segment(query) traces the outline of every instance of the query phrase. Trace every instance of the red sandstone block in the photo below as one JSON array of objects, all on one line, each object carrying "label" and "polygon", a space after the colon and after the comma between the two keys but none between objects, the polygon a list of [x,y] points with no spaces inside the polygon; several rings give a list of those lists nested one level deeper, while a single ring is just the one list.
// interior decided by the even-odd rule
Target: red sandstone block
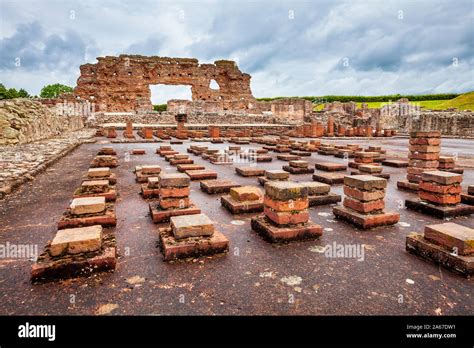
[{"label": "red sandstone block", "polygon": [[264,205],[264,212],[268,219],[269,219],[278,225],[283,225],[294,224],[305,223],[309,221],[309,213],[307,209],[295,212],[279,212],[272,209]]},{"label": "red sandstone block", "polygon": [[370,175],[355,175],[351,176],[344,176],[344,185],[352,187],[362,190],[369,191],[375,189],[385,189],[387,186],[387,180],[382,178],[377,177]]},{"label": "red sandstone block", "polygon": [[440,148],[439,146],[421,145],[410,145],[409,147],[409,151],[411,152],[430,153],[438,153],[440,152]]},{"label": "red sandstone block", "polygon": [[166,198],[160,197],[159,203],[161,208],[164,209],[178,208],[182,209],[187,208],[190,206],[190,201],[188,197],[176,198]]},{"label": "red sandstone block", "polygon": [[424,191],[420,189],[418,192],[418,197],[422,200],[423,200],[427,201],[436,205],[450,205],[457,204],[461,202],[461,199],[460,194],[456,194],[452,195],[448,194],[440,194]]},{"label": "red sandstone block", "polygon": [[409,144],[412,145],[426,145],[435,146],[440,145],[441,141],[441,139],[439,138],[412,138],[409,140]]},{"label": "red sandstone block", "polygon": [[437,184],[437,183],[421,181],[419,184],[419,188],[425,191],[434,193],[447,194],[460,194],[461,192],[461,187],[459,184],[441,185]]},{"label": "red sandstone block", "polygon": [[474,229],[450,222],[446,223],[425,226],[424,238],[434,243],[445,247],[451,250],[457,250],[458,255],[465,255],[474,254]]},{"label": "red sandstone block", "polygon": [[407,172],[408,174],[419,175],[421,178],[421,174],[428,169],[424,168],[417,168],[409,167],[407,168]]},{"label": "red sandstone block", "polygon": [[355,210],[361,213],[370,213],[379,211],[383,210],[385,206],[384,204],[384,200],[382,199],[365,202],[360,201],[352,198],[346,197],[343,202],[343,205],[348,208]]},{"label": "red sandstone block", "polygon": [[309,206],[308,198],[301,198],[293,200],[283,201],[274,200],[268,196],[264,196],[264,205],[278,212],[283,212],[300,211],[308,208]]},{"label": "red sandstone block", "polygon": [[417,160],[434,161],[438,160],[439,156],[439,153],[422,153],[414,152],[408,154],[408,158],[411,160]]},{"label": "red sandstone block", "polygon": [[161,187],[159,193],[160,191],[160,196],[163,198],[173,198],[188,197],[190,193],[190,187]]},{"label": "red sandstone block", "polygon": [[348,186],[344,186],[344,194],[357,200],[365,202],[379,200],[384,199],[385,194],[385,190],[381,190],[379,189],[371,191],[359,190],[359,189]]},{"label": "red sandstone block", "polygon": [[410,161],[409,159],[409,167],[420,168],[434,169],[438,167],[438,161],[415,160],[411,159]]},{"label": "red sandstone block", "polygon": [[333,212],[336,218],[344,220],[360,228],[364,229],[368,229],[380,226],[392,225],[398,222],[400,218],[400,214],[391,212],[385,212],[378,214],[361,214],[353,210],[343,207],[337,206],[333,208]]}]

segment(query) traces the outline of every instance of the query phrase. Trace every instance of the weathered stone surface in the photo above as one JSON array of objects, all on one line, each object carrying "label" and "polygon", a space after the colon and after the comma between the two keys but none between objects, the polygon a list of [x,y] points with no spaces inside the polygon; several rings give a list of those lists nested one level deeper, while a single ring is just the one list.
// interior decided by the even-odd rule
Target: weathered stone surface
[{"label": "weathered stone surface", "polygon": [[97,168],[90,168],[88,171],[88,177],[92,178],[99,177],[105,177],[110,175],[111,173],[111,172],[109,167],[99,167]]},{"label": "weathered stone surface", "polygon": [[238,201],[251,201],[260,200],[263,196],[261,191],[259,188],[252,186],[240,186],[242,187],[238,187],[232,188],[230,190],[230,196],[234,199]]},{"label": "weathered stone surface", "polygon": [[423,181],[435,182],[440,184],[443,185],[458,184],[462,182],[462,175],[457,174],[449,172],[439,171],[426,171],[421,174],[421,176]]},{"label": "weathered stone surface", "polygon": [[159,188],[159,178],[157,177],[149,177],[147,178],[148,188],[157,189]]},{"label": "weathered stone surface", "polygon": [[200,184],[201,190],[210,194],[218,193],[222,193],[229,192],[231,188],[242,186],[230,180],[223,180],[215,179],[213,180],[204,180],[200,182]]},{"label": "weathered stone surface", "polygon": [[185,171],[186,175],[188,175],[191,180],[203,180],[216,179],[218,175],[217,176],[217,172],[211,170],[205,169],[203,170],[197,170]]},{"label": "weathered stone surface", "polygon": [[309,196],[322,195],[328,194],[330,191],[330,185],[324,183],[316,182],[300,182],[298,183],[306,187],[307,187]]},{"label": "weathered stone surface", "polygon": [[74,198],[70,206],[72,214],[76,215],[93,214],[100,213],[104,211],[106,206],[104,197],[89,197],[85,198]]},{"label": "weathered stone surface", "polygon": [[373,174],[374,173],[381,173],[383,169],[381,166],[368,164],[362,164],[358,166],[358,170],[362,172]]},{"label": "weathered stone surface", "polygon": [[236,167],[235,169],[236,173],[242,176],[246,177],[259,176],[263,176],[265,171],[264,169],[261,169],[255,166],[256,167]]},{"label": "weathered stone surface", "polygon": [[142,165],[141,168],[141,172],[144,174],[160,174],[161,172],[161,167],[158,165]]},{"label": "weathered stone surface", "polygon": [[319,163],[315,163],[315,168],[320,170],[329,171],[342,171],[347,169],[347,165],[343,164],[336,163],[332,162],[317,162]]},{"label": "weathered stone surface", "polygon": [[420,189],[418,192],[418,197],[423,200],[427,201],[434,204],[441,205],[452,205],[460,203],[461,199],[460,194],[442,194],[434,193],[426,191]]},{"label": "weathered stone surface", "polygon": [[346,178],[346,174],[342,173],[334,172],[329,172],[327,173],[318,173],[313,175],[313,180],[331,185],[338,184],[342,184],[344,181],[345,176]]},{"label": "weathered stone surface", "polygon": [[277,200],[286,201],[291,199],[295,199],[307,197],[308,193],[308,189],[307,187],[297,183],[286,181],[269,181],[265,183],[265,194],[271,198]]},{"label": "weathered stone surface", "polygon": [[410,138],[440,138],[441,134],[441,132],[439,131],[413,131],[411,132],[410,133]]},{"label": "weathered stone surface", "polygon": [[190,199],[187,197],[168,197],[166,198],[161,195],[161,190],[160,192],[160,198],[159,202],[160,208],[165,209],[163,210],[174,209],[184,209],[190,207],[191,203]]},{"label": "weathered stone surface", "polygon": [[177,198],[188,197],[190,193],[190,187],[161,187],[160,190],[160,197],[163,198]]},{"label": "weathered stone surface", "polygon": [[94,193],[94,192],[99,193],[103,193],[108,191],[109,189],[109,181],[107,180],[90,180],[88,181],[83,181],[81,185],[81,189],[83,192]]},{"label": "weathered stone surface", "polygon": [[380,226],[392,225],[397,223],[400,218],[400,214],[392,212],[386,212],[378,214],[363,214],[353,210],[345,207],[340,207],[338,206],[333,208],[333,212],[336,217],[340,219],[344,220],[362,229],[368,229]]},{"label": "weathered stone surface", "polygon": [[[136,111],[152,111],[150,84],[175,84],[191,85],[192,97],[193,101],[181,104],[187,108],[194,102],[211,102],[219,106],[216,110],[240,110],[255,109],[258,103],[252,95],[250,88],[250,75],[240,72],[235,62],[222,60],[216,61],[212,64],[199,64],[197,59],[186,58],[150,57],[131,55],[121,55],[117,57],[99,57],[97,64],[85,64],[80,67],[81,73],[74,91],[75,95],[87,100],[94,96],[94,101],[100,111],[113,112]],[[181,108],[176,103],[170,102],[168,111]],[[219,89],[209,88],[212,78],[218,83]]]},{"label": "weathered stone surface", "polygon": [[375,189],[385,189],[387,185],[387,180],[385,179],[369,175],[355,175],[351,176],[344,176],[344,184],[347,186],[353,187],[361,190],[365,190],[369,191]]},{"label": "weathered stone surface", "polygon": [[164,173],[159,176],[160,183],[160,187],[186,187],[190,185],[190,179],[188,175],[180,173]]},{"label": "weathered stone surface", "polygon": [[429,225],[425,226],[424,238],[434,243],[445,247],[452,250],[456,250],[459,255],[468,255],[474,253],[474,229],[465,226],[450,222],[441,224]]},{"label": "weathered stone surface", "polygon": [[51,256],[58,256],[64,254],[75,254],[99,250],[101,248],[102,240],[102,225],[95,225],[93,226],[83,227],[59,230],[51,243],[49,250]]},{"label": "weathered stone surface", "polygon": [[308,168],[308,163],[307,161],[299,160],[292,160],[294,161],[290,161],[289,164],[291,167],[298,168]]},{"label": "weathered stone surface", "polygon": [[285,180],[289,179],[289,173],[285,171],[281,170],[265,170],[265,177],[270,180]]},{"label": "weathered stone surface", "polygon": [[174,236],[178,239],[190,237],[207,236],[211,236],[214,232],[214,226],[212,222],[207,215],[203,214],[196,214],[194,215],[187,215],[172,217],[170,218],[172,231]]}]

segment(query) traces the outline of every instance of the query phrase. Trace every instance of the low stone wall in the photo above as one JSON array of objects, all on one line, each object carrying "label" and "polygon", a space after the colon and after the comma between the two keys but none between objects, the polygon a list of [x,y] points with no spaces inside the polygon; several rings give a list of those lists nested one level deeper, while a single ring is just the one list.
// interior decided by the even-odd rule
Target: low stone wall
[{"label": "low stone wall", "polygon": [[0,101],[0,145],[10,145],[23,144],[56,136],[61,134],[66,131],[70,131],[80,129],[84,127],[82,116],[78,115],[59,115],[51,108],[35,100],[19,98],[19,99],[6,100]]},{"label": "low stone wall", "polygon": [[[277,118],[266,115],[236,114],[232,113],[225,114],[216,113],[189,114],[187,118],[187,123],[192,124],[249,124],[256,123],[260,124],[264,123],[269,124],[281,124],[288,123],[289,119]],[[153,113],[138,114],[126,113],[96,113],[93,122],[89,125],[94,126],[107,123],[124,123],[128,120],[132,120],[133,123],[144,124],[175,124],[176,122],[174,113],[164,112],[160,113],[157,112]]]}]

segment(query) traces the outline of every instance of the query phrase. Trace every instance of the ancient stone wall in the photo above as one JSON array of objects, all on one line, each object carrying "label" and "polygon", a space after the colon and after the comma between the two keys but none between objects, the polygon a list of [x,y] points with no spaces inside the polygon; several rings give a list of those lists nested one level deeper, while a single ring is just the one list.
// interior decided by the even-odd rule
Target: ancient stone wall
[{"label": "ancient stone wall", "polygon": [[272,115],[276,118],[283,118],[295,121],[304,121],[304,117],[312,113],[313,106],[312,102],[304,99],[294,98],[286,98],[282,99],[278,99],[266,102],[267,101],[258,101],[258,108],[263,112],[267,111],[271,111]]},{"label": "ancient stone wall", "polygon": [[84,127],[82,115],[74,114],[57,114],[55,108],[51,108],[36,100],[28,99],[12,99],[0,101],[0,145],[7,145],[22,144],[55,136],[67,131],[76,130]]},{"label": "ancient stone wall", "polygon": [[413,129],[426,131],[437,130],[441,131],[442,135],[469,136],[474,136],[474,112],[458,111],[432,111],[428,112],[422,112],[419,117],[414,119],[412,122]]},{"label": "ancient stone wall", "polygon": [[[190,85],[191,87],[193,101],[221,102],[224,110],[243,109],[250,109],[249,104],[256,104],[250,88],[250,75],[241,72],[233,61],[220,60],[210,64],[199,64],[198,59],[185,58],[149,57],[133,55],[122,55],[118,57],[99,57],[97,64],[85,64],[80,67],[81,73],[73,94],[97,104],[98,111],[118,112],[135,111],[152,111],[150,85],[158,84],[175,85]],[[210,86],[212,80],[216,81],[219,87],[213,90]]]},{"label": "ancient stone wall", "polygon": [[[286,120],[265,115],[235,114],[230,112],[225,114],[219,113],[196,113],[188,115],[187,119],[187,123],[192,124],[207,124],[211,125],[228,124],[253,124],[257,123],[264,124],[270,124],[277,123],[286,124],[288,120]],[[133,124],[176,124],[175,115],[174,113],[166,112],[154,112],[150,113],[139,114],[129,113],[96,113],[94,119],[94,124],[90,125],[95,126],[107,123],[124,123],[128,120],[132,120]]]}]

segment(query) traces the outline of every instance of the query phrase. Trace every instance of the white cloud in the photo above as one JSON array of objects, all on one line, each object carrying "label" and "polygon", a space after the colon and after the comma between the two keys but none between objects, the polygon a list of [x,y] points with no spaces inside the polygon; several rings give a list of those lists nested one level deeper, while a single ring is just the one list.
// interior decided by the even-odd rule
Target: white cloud
[{"label": "white cloud", "polygon": [[[95,61],[95,56],[118,55],[123,53],[198,58],[202,64],[219,59],[238,59],[241,70],[252,74],[251,87],[256,97],[338,94],[438,93],[474,90],[473,7],[469,0],[458,1],[455,6],[448,0],[434,2],[420,1],[297,1],[219,1],[100,1],[86,0],[71,2],[53,0],[33,1],[3,0],[0,4],[0,47],[2,51],[0,63],[1,82],[10,87],[23,88],[36,95],[44,84],[60,82],[75,85],[81,64]],[[12,60],[19,56],[27,64],[21,69],[12,65]],[[342,66],[343,58],[348,58],[349,66]],[[171,97],[180,97],[170,92],[164,92]],[[453,67],[453,58],[460,63]]]}]

